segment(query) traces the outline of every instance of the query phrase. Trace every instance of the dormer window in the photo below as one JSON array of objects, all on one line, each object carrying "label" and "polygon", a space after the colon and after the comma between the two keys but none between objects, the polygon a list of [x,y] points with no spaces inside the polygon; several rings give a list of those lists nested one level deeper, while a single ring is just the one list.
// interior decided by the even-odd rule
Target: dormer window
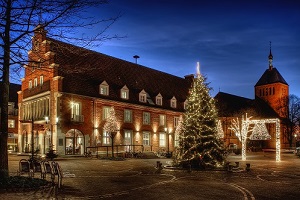
[{"label": "dormer window", "polygon": [[159,93],[156,97],[156,105],[160,105],[161,107],[162,103],[162,95]]},{"label": "dormer window", "polygon": [[105,95],[108,96],[109,94],[109,86],[106,81],[104,81],[100,84],[99,88],[99,92],[101,95]]},{"label": "dormer window", "polygon": [[145,103],[147,98],[147,94],[143,89],[139,94],[139,101]]},{"label": "dormer window", "polygon": [[173,108],[176,108],[177,106],[177,101],[175,97],[173,95],[173,97],[170,102],[170,106]]},{"label": "dormer window", "polygon": [[126,85],[121,89],[121,94],[120,94],[122,99],[129,99],[129,90]]}]

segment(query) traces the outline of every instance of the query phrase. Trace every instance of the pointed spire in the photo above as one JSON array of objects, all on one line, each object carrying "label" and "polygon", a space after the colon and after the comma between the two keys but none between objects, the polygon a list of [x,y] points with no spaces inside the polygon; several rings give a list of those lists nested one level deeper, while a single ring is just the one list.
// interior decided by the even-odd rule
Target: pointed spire
[{"label": "pointed spire", "polygon": [[201,63],[197,62],[197,74],[196,74],[198,78],[201,74],[200,73],[200,64]]},{"label": "pointed spire", "polygon": [[271,40],[270,42],[270,52],[268,57],[269,59],[269,70],[272,70],[273,66],[272,62],[273,60],[273,58],[271,50]]}]

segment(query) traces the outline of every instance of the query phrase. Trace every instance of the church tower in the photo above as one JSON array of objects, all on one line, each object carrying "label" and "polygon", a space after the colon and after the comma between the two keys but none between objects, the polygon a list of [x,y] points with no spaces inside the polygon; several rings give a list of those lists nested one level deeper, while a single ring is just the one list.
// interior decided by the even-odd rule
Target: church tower
[{"label": "church tower", "polygon": [[261,77],[258,81],[255,86],[255,98],[260,98],[267,102],[278,114],[280,117],[287,118],[288,116],[288,104],[289,90],[289,86],[288,84],[281,75],[278,70],[274,67],[273,66],[273,56],[271,50],[271,42],[270,45],[270,52],[268,57],[269,61],[269,66],[268,68]]}]

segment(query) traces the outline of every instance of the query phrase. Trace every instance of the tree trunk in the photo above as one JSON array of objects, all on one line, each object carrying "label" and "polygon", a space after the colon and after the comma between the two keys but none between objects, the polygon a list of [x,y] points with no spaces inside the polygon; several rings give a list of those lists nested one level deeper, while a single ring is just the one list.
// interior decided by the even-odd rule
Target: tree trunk
[{"label": "tree trunk", "polygon": [[3,73],[2,82],[0,87],[2,95],[1,98],[2,98],[1,113],[1,121],[0,146],[0,177],[6,177],[9,175],[8,168],[8,154],[7,150],[8,130],[8,112],[9,90],[9,78],[10,56],[10,33],[11,23],[10,19],[11,11],[11,4],[12,4],[11,0],[6,1],[8,6],[7,6],[5,14],[5,29],[3,38],[4,42],[3,49],[3,53],[4,57],[3,62]]}]

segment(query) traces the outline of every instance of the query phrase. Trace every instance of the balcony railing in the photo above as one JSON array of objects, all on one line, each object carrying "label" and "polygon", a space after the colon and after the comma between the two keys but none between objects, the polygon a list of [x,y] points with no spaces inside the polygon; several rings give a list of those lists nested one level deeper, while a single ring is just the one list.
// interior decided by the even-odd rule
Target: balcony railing
[{"label": "balcony railing", "polygon": [[71,117],[71,121],[74,122],[84,122],[84,115],[78,115],[72,114]]}]

